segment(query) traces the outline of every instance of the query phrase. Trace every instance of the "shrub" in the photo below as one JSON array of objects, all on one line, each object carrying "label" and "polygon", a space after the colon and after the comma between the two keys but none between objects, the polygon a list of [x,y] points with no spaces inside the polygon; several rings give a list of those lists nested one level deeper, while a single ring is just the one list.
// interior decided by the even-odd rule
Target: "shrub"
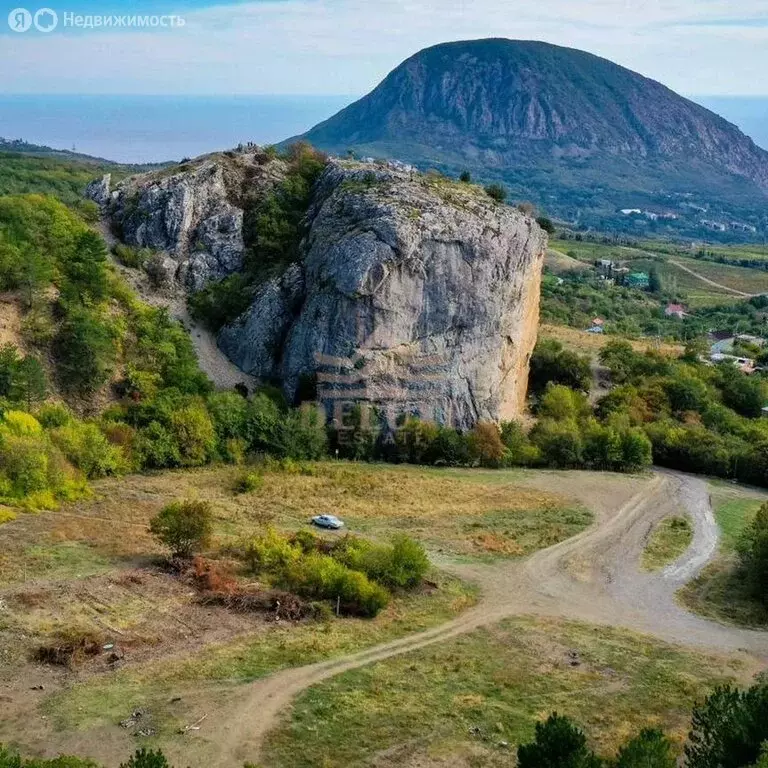
[{"label": "shrub", "polygon": [[161,543],[171,550],[173,555],[181,557],[189,557],[196,551],[207,545],[211,536],[213,525],[213,516],[209,502],[194,500],[188,500],[175,502],[163,508],[159,514],[151,520],[149,530]]},{"label": "shrub", "polygon": [[421,583],[429,568],[429,561],[423,546],[402,533],[393,537],[391,545],[380,545],[361,539],[349,536],[342,540],[332,552],[332,556],[353,570],[362,572],[371,579],[390,588],[412,588]]},{"label": "shrub", "polygon": [[485,187],[486,194],[497,203],[503,203],[506,199],[508,194],[506,189],[502,184],[494,183]]},{"label": "shrub", "polygon": [[189,405],[178,410],[173,413],[170,420],[169,430],[174,439],[179,451],[180,462],[182,466],[199,466],[204,464],[216,454],[216,435],[213,424],[206,408],[201,403]]},{"label": "shrub", "polygon": [[351,570],[330,556],[318,553],[311,553],[294,561],[286,571],[284,577],[287,587],[297,594],[311,599],[330,600],[338,600],[345,612],[371,617],[376,615],[389,603],[389,595],[384,588],[372,582],[361,572]]},{"label": "shrub", "polygon": [[40,758],[24,759],[18,753],[0,745],[0,768],[99,768],[98,764],[92,761],[70,756],[60,756],[50,759]]},{"label": "shrub", "polygon": [[117,474],[127,467],[119,447],[110,443],[96,424],[73,421],[69,424],[55,429],[51,433],[51,439],[64,454],[72,462],[90,479]]},{"label": "shrub", "polygon": [[119,243],[113,247],[113,252],[118,261],[125,266],[138,269],[143,268],[152,255],[152,250],[144,248],[136,248]]},{"label": "shrub", "polygon": [[293,544],[285,537],[269,526],[264,533],[248,541],[245,548],[246,559],[252,572],[257,573],[264,573],[283,574],[287,568],[297,561],[302,553],[301,546]]},{"label": "shrub", "polygon": [[139,431],[136,441],[136,454],[139,465],[148,468],[164,468],[177,466],[181,465],[181,456],[179,447],[173,435],[159,421],[151,421],[147,427]]},{"label": "shrub", "polygon": [[472,182],[472,177],[470,172],[465,170],[461,172],[459,179],[462,183],[468,184]]},{"label": "shrub", "polygon": [[292,538],[292,543],[300,547],[303,553],[306,554],[319,550],[322,540],[314,532],[304,529],[303,529],[296,532]]},{"label": "shrub", "polygon": [[42,435],[42,427],[38,420],[31,415],[21,411],[6,411],[3,415],[0,424],[0,435],[4,434],[22,437],[32,437]]},{"label": "shrub", "polygon": [[48,451],[45,445],[38,439],[10,434],[0,440],[0,495],[21,498],[37,492],[49,491],[49,473],[51,468]]},{"label": "shrub", "polygon": [[239,476],[235,483],[235,494],[242,494],[251,493],[261,488],[263,485],[264,480],[261,474],[254,472],[247,472]]},{"label": "shrub", "polygon": [[39,408],[35,414],[37,419],[45,429],[51,429],[64,426],[70,423],[73,419],[72,413],[65,405],[57,403],[46,403]]}]

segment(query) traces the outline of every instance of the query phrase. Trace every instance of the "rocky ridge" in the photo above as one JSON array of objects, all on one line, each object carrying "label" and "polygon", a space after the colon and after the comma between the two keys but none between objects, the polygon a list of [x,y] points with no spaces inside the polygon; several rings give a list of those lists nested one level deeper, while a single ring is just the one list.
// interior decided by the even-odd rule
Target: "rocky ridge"
[{"label": "rocky ridge", "polygon": [[213,154],[161,171],[129,177],[111,190],[109,175],[90,185],[86,194],[104,209],[121,240],[128,245],[155,250],[163,254],[163,266],[167,274],[189,290],[194,291],[241,270],[244,264],[243,209],[248,204],[272,191],[285,176],[285,163],[256,147],[244,151]]}]

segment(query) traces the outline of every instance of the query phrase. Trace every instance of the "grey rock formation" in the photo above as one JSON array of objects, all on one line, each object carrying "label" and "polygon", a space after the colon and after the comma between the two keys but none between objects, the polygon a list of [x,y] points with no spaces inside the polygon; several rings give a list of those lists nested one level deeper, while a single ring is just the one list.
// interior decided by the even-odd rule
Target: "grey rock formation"
[{"label": "grey rock formation", "polygon": [[105,198],[103,183],[89,185],[89,196],[104,206],[108,200],[108,215],[125,243],[166,253],[176,264],[175,278],[189,290],[198,290],[243,268],[245,250],[243,231],[243,207],[269,192],[284,178],[284,164],[257,149],[248,151],[213,154],[163,171],[131,177],[120,183],[110,198],[108,185]]},{"label": "grey rock formation", "polygon": [[410,413],[465,429],[479,420],[511,419],[522,411],[527,387],[528,363],[537,335],[540,280],[546,236],[533,220],[511,208],[493,203],[480,189],[390,165],[383,167],[338,161],[329,165],[320,181],[309,216],[304,262],[261,288],[251,308],[238,321],[222,331],[218,340],[224,352],[242,369],[258,378],[279,378],[291,398],[305,376],[316,376],[319,399],[338,422],[353,403],[374,405],[391,426],[399,414]]},{"label": "grey rock formation", "polygon": [[105,209],[110,199],[111,174],[106,174],[100,179],[96,179],[88,184],[85,191],[85,196],[99,205],[100,208]]}]

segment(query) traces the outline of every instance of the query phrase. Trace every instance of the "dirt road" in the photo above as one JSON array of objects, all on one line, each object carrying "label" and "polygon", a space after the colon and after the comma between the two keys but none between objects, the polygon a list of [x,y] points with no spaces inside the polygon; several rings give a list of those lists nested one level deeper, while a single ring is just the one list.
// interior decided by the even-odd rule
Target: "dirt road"
[{"label": "dirt road", "polygon": [[720,289],[737,296],[744,298],[750,298],[762,295],[764,294],[752,294],[741,291],[716,282],[698,273],[677,261],[670,259],[669,263],[707,284],[713,287]]},{"label": "dirt road", "polygon": [[[278,716],[306,688],[341,673],[455,637],[507,617],[525,614],[564,618],[643,631],[668,641],[724,651],[746,650],[768,663],[768,633],[727,627],[694,616],[677,604],[674,593],[687,581],[694,577],[716,552],[718,535],[705,480],[672,472],[658,471],[645,487],[618,510],[600,514],[592,527],[582,534],[535,554],[523,562],[449,567],[455,574],[479,583],[483,596],[479,605],[443,626],[339,659],[288,670],[252,684],[232,705],[220,713],[206,737],[219,746],[221,766],[238,766],[258,758],[264,736],[276,725]],[[695,534],[690,549],[676,562],[658,574],[642,573],[638,566],[640,555],[657,521],[683,510],[693,518]]]}]

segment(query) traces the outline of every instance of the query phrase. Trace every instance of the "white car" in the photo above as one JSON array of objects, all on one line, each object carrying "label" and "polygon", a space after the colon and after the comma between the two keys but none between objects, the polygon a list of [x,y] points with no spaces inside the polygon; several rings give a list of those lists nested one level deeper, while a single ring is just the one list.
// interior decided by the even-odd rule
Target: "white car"
[{"label": "white car", "polygon": [[337,530],[344,527],[344,522],[332,515],[324,515],[326,514],[312,517],[312,523],[319,527],[328,529]]}]

